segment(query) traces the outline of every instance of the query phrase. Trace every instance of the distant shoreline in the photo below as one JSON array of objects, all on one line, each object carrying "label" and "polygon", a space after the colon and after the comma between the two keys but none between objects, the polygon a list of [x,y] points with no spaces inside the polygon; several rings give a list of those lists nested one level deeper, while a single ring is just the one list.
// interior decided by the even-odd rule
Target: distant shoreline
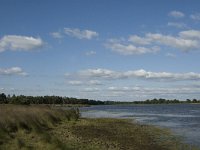
[{"label": "distant shoreline", "polygon": [[175,99],[172,100],[160,98],[159,99],[155,98],[150,100],[149,99],[142,101],[103,101],[97,100],[76,98],[70,97],[52,96],[33,96],[17,95],[19,96],[13,95],[6,95],[5,93],[1,93],[0,96],[0,104],[21,104],[25,105],[36,104],[41,104],[60,105],[78,105],[82,106],[89,105],[104,105],[123,104],[177,104],[196,103],[194,104],[199,103],[200,105],[200,100],[194,99],[190,100],[190,99],[183,101]]}]

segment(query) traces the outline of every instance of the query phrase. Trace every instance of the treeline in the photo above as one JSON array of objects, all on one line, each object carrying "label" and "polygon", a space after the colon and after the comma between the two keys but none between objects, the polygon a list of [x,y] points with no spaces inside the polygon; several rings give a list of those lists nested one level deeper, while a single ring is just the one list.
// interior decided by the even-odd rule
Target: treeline
[{"label": "treeline", "polygon": [[179,104],[184,103],[200,103],[200,100],[195,99],[189,100],[191,99],[187,99],[186,101],[177,100],[177,99],[170,100],[161,98],[159,99],[157,99],[155,98],[150,100],[148,99],[144,101],[135,101],[131,102],[117,101],[104,101],[104,104],[108,105],[123,104],[121,105],[126,104],[177,104],[181,103]]},{"label": "treeline", "polygon": [[194,99],[190,100],[190,99],[185,100],[187,101],[182,101],[175,99],[174,100],[162,99],[163,98],[158,99],[154,98],[155,99],[149,100],[150,99],[143,101],[135,101],[134,104],[171,104],[186,103],[200,103],[200,100]]},{"label": "treeline", "polygon": [[120,101],[101,101],[97,100],[81,99],[69,97],[53,96],[27,96],[21,95],[17,96],[15,95],[9,96],[11,95],[6,95],[3,93],[1,93],[0,96],[0,104],[27,104],[25,105],[34,104],[72,104],[91,105],[106,105],[125,104],[169,104],[188,103],[200,103],[200,100],[194,99],[190,100],[190,99],[185,100],[187,101],[181,101],[176,99],[172,100],[162,99],[163,98],[157,99],[155,98],[151,100],[139,101],[128,102]]},{"label": "treeline", "polygon": [[0,104],[23,104],[27,105],[32,104],[75,104],[92,105],[102,105],[105,103],[101,101],[100,101],[85,99],[80,99],[68,97],[54,96],[28,96],[20,95],[18,96],[14,95],[10,96],[11,95],[6,95],[3,93],[1,93],[0,96]]}]

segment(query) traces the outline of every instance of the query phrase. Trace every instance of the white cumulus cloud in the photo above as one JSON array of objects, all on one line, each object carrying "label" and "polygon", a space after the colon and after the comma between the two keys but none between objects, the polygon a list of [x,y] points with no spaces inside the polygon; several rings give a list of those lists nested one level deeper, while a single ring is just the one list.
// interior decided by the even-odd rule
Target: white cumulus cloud
[{"label": "white cumulus cloud", "polygon": [[131,35],[129,38],[129,42],[130,41],[136,44],[141,45],[149,45],[151,42],[149,39],[145,38],[135,35]]},{"label": "white cumulus cloud", "polygon": [[180,31],[177,35],[168,35],[160,33],[146,33],[144,36],[132,35],[127,39],[109,39],[105,45],[105,46],[113,51],[123,55],[140,55],[150,53],[157,53],[160,49],[161,46],[165,46],[175,48],[181,50],[181,51],[186,52],[200,49],[200,30],[182,30],[184,31]]},{"label": "white cumulus cloud", "polygon": [[103,69],[100,68],[96,69],[89,69],[80,71],[79,74],[81,76],[91,77],[100,78],[109,78],[107,79],[112,78],[110,79],[116,78],[120,78],[121,74],[115,71],[114,71],[107,69]]},{"label": "white cumulus cloud", "polygon": [[89,51],[84,54],[87,56],[95,55],[97,53],[94,51]]},{"label": "white cumulus cloud", "polygon": [[166,56],[168,57],[175,58],[177,56],[175,54],[171,53],[167,53]]},{"label": "white cumulus cloud", "polygon": [[51,36],[55,38],[62,38],[64,36],[59,32],[53,32],[49,34],[51,35]]},{"label": "white cumulus cloud", "polygon": [[200,21],[200,13],[198,13],[190,15],[190,18],[196,21]]},{"label": "white cumulus cloud", "polygon": [[200,30],[185,30],[187,31],[182,31],[179,33],[180,37],[187,39],[195,39],[193,40],[197,39],[200,40]]},{"label": "white cumulus cloud", "polygon": [[175,18],[182,18],[186,15],[182,12],[178,11],[175,10],[170,12],[169,13],[168,15]]},{"label": "white cumulus cloud", "polygon": [[98,79],[113,79],[111,80],[118,79],[129,79],[133,78],[144,79],[148,79],[162,81],[172,81],[191,80],[200,80],[200,73],[189,72],[185,73],[180,73],[162,72],[157,72],[147,71],[143,69],[135,70],[131,70],[123,72],[106,69],[99,68],[97,69],[91,69],[83,70],[78,72],[78,76],[82,77]]},{"label": "white cumulus cloud", "polygon": [[75,37],[79,39],[88,39],[89,40],[98,36],[98,33],[94,31],[90,30],[81,30],[77,28],[64,28],[64,33],[70,36]]},{"label": "white cumulus cloud", "polygon": [[200,41],[195,39],[179,37],[179,36],[177,37],[169,35],[165,35],[158,33],[149,33],[145,35],[147,36],[146,37],[152,40],[152,42],[157,43],[168,46],[173,47],[179,49],[181,49],[183,51],[187,51],[200,48]]},{"label": "white cumulus cloud", "polygon": [[137,46],[131,43],[125,44],[121,42],[116,40],[117,41],[109,40],[111,41],[107,42],[105,46],[108,48],[109,48],[115,52],[116,52],[123,55],[139,55],[149,53],[155,53],[159,51],[161,49],[157,46],[150,47],[138,46]]},{"label": "white cumulus cloud", "polygon": [[15,35],[7,35],[3,36],[0,40],[0,52],[2,52],[6,50],[19,51],[29,51],[31,50],[40,48],[44,46],[44,43],[41,38],[37,38],[25,36]]},{"label": "white cumulus cloud", "polygon": [[25,76],[29,75],[25,72],[19,67],[14,67],[10,68],[0,68],[0,75],[15,75]]},{"label": "white cumulus cloud", "polygon": [[86,88],[81,92],[99,92],[101,90],[99,88],[93,87],[94,88],[88,87],[90,88]]},{"label": "white cumulus cloud", "polygon": [[83,84],[83,82],[81,81],[74,80],[72,81],[67,82],[69,83],[69,84],[78,86]]},{"label": "white cumulus cloud", "polygon": [[97,80],[91,80],[87,83],[90,85],[102,85],[101,81]]},{"label": "white cumulus cloud", "polygon": [[187,28],[187,25],[185,23],[177,22],[168,22],[168,24],[167,25],[172,27],[181,28]]},{"label": "white cumulus cloud", "polygon": [[196,88],[192,87],[194,88],[186,87],[171,87],[173,88],[164,87],[166,88],[162,87],[155,87],[157,88],[153,87],[152,88],[144,87],[140,87],[135,86],[131,87],[108,87],[107,90],[111,92],[118,92],[121,96],[122,94],[126,95],[131,93],[138,94],[142,96],[144,95],[144,94],[149,96],[151,95],[155,97],[156,96],[162,97],[163,95],[165,96],[169,94],[171,95],[172,94],[193,94],[198,93],[200,92],[200,88]]},{"label": "white cumulus cloud", "polygon": [[101,81],[97,80],[90,80],[86,81],[74,80],[70,80],[72,81],[68,81],[68,84],[75,86],[80,86],[84,85],[87,86],[85,85],[89,86],[98,85],[102,85]]}]

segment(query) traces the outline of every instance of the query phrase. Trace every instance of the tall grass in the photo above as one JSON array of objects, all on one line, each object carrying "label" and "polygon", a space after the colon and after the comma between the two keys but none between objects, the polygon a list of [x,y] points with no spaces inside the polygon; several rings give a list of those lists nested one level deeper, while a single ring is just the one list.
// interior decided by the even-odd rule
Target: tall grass
[{"label": "tall grass", "polygon": [[26,142],[25,143],[22,139],[25,137],[19,138],[19,135],[23,132],[27,132],[24,134],[25,136],[36,134],[38,138],[42,135],[43,139],[47,139],[52,141],[52,139],[56,141],[56,140],[50,137],[47,133],[48,130],[52,128],[56,125],[63,120],[77,120],[79,117],[79,112],[77,109],[73,109],[65,110],[52,108],[48,106],[34,106],[12,105],[0,105],[0,148],[1,150],[1,145],[3,145],[7,144],[13,140],[17,140],[18,149],[23,146]]},{"label": "tall grass", "polygon": [[6,132],[14,132],[18,130],[19,129],[34,130],[32,129],[39,130],[49,128],[53,125],[64,119],[68,119],[69,120],[74,119],[78,119],[79,115],[78,111],[74,109],[66,110],[57,109],[53,109],[48,106],[31,106],[13,105],[0,105],[0,130]]}]

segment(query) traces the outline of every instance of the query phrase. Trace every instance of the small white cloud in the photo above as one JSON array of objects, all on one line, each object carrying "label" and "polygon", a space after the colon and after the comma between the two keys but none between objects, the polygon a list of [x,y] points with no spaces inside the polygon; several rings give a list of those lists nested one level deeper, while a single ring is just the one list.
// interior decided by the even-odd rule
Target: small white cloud
[{"label": "small white cloud", "polygon": [[70,75],[70,73],[65,73],[64,75],[65,77],[69,77]]},{"label": "small white cloud", "polygon": [[75,86],[80,86],[84,85],[87,86],[85,85],[89,86],[98,85],[102,85],[101,81],[97,80],[91,80],[87,81],[89,80],[84,81],[76,80],[72,80],[67,82],[69,83],[68,84]]},{"label": "small white cloud", "polygon": [[6,89],[4,88],[0,88],[0,91],[4,91]]},{"label": "small white cloud", "polygon": [[85,92],[97,92],[101,90],[98,88],[92,87],[94,88],[89,87],[91,88],[86,88],[82,91]]},{"label": "small white cloud", "polygon": [[63,38],[63,35],[59,32],[53,32],[49,34],[54,38]]},{"label": "small white cloud", "polygon": [[23,36],[15,35],[7,35],[3,37],[0,40],[0,52],[2,52],[6,50],[19,51],[29,51],[31,50],[40,48],[44,46],[44,41],[43,43],[42,39],[38,38]]},{"label": "small white cloud", "polygon": [[187,31],[182,31],[179,33],[180,37],[187,39],[191,39],[195,40],[196,39],[200,40],[200,30],[185,30]]},{"label": "small white cloud", "polygon": [[168,57],[175,58],[177,56],[175,54],[171,53],[167,53],[166,56]]},{"label": "small white cloud", "polygon": [[90,80],[89,83],[89,85],[102,85],[101,81],[97,80]]},{"label": "small white cloud", "polygon": [[149,53],[155,53],[159,51],[161,49],[157,46],[155,46],[148,48],[150,47],[136,46],[131,43],[127,44],[124,44],[118,41],[110,41],[104,45],[107,46],[105,47],[112,49],[113,51],[123,55],[139,55]]},{"label": "small white cloud", "polygon": [[0,75],[16,75],[25,76],[29,75],[25,72],[19,67],[14,67],[5,69],[0,68]]},{"label": "small white cloud", "polygon": [[151,42],[149,39],[140,37],[140,36],[135,35],[131,35],[129,38],[129,41],[135,43],[133,44],[144,45],[149,45]]},{"label": "small white cloud", "polygon": [[200,21],[200,13],[198,13],[190,15],[190,18],[196,21]]},{"label": "small white cloud", "polygon": [[84,54],[88,56],[95,55],[96,55],[96,52],[94,51],[89,51]]},{"label": "small white cloud", "polygon": [[175,18],[182,18],[186,15],[182,12],[178,11],[175,10],[170,12],[169,13],[168,15]]},{"label": "small white cloud", "polygon": [[168,22],[168,24],[167,25],[172,27],[181,28],[187,28],[187,25],[185,23],[175,22]]},{"label": "small white cloud", "polygon": [[92,77],[97,78],[103,78],[108,79],[106,78],[110,79],[109,78],[111,79],[116,78],[120,78],[120,74],[118,72],[106,69],[102,69],[100,68],[98,69],[89,69],[81,71],[78,73],[80,76]]},{"label": "small white cloud", "polygon": [[83,82],[81,81],[74,80],[72,81],[67,82],[69,83],[69,84],[78,86],[83,84]]},{"label": "small white cloud", "polygon": [[90,30],[81,30],[77,28],[64,28],[64,33],[70,36],[75,37],[79,39],[88,39],[89,40],[98,36],[98,33],[94,31]]}]

